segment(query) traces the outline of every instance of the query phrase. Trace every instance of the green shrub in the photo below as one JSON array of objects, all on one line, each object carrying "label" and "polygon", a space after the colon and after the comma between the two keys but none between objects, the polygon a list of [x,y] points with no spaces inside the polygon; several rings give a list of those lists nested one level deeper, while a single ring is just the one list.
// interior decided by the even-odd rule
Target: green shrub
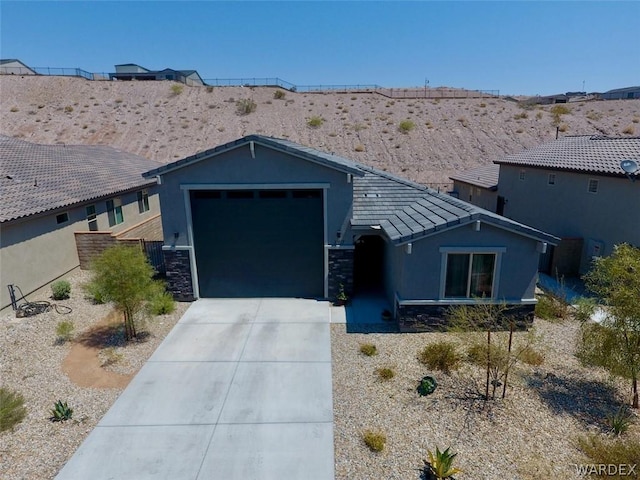
[{"label": "green shrub", "polygon": [[324,122],[323,118],[319,116],[312,116],[307,122],[308,127],[316,128],[320,127]]},{"label": "green shrub", "polygon": [[72,339],[73,335],[74,325],[72,321],[63,321],[58,322],[56,329],[56,333],[59,343],[64,343],[67,341]]},{"label": "green shrub", "polygon": [[361,353],[367,356],[374,356],[378,354],[376,346],[372,344],[366,343],[360,345],[360,349],[359,349]]},{"label": "green shrub", "polygon": [[380,380],[387,381],[385,380],[390,380],[395,377],[395,372],[393,368],[387,367],[384,367],[376,369],[376,373]]},{"label": "green shrub", "polygon": [[571,112],[570,108],[562,104],[555,104],[550,110],[550,112],[554,115],[561,115],[568,114]]},{"label": "green shrub", "polygon": [[255,101],[251,99],[241,99],[236,102],[237,113],[240,115],[247,115],[255,111],[257,107],[257,105]]},{"label": "green shrub", "polygon": [[576,302],[575,307],[574,305],[573,315],[575,319],[581,322],[587,322],[595,312],[597,305],[597,303],[595,299],[591,297],[580,297]]},{"label": "green shrub", "polygon": [[0,388],[0,432],[11,430],[24,419],[27,413],[26,407],[24,405],[24,397],[19,393],[9,390],[6,388]]},{"label": "green shrub", "polygon": [[171,89],[171,93],[175,96],[176,96],[182,93],[184,89],[184,86],[180,84],[173,84],[170,89]]},{"label": "green shrub", "polygon": [[436,369],[448,373],[452,370],[459,368],[462,358],[458,352],[455,344],[450,342],[441,341],[439,342],[427,345],[419,354],[418,358],[420,362],[426,365],[431,369]]},{"label": "green shrub", "polygon": [[633,421],[634,417],[633,415],[625,405],[622,405],[615,413],[609,415],[607,419],[612,433],[617,436],[618,436],[626,432]]},{"label": "green shrub", "polygon": [[59,280],[51,283],[52,295],[53,300],[59,300],[68,299],[70,295],[71,289],[71,284],[66,280]]},{"label": "green shrub", "polygon": [[164,284],[159,285],[159,291],[153,294],[147,305],[148,312],[154,316],[173,313],[176,307],[176,303],[171,294],[164,289]]},{"label": "green shrub", "polygon": [[452,466],[457,453],[451,453],[449,448],[441,452],[437,446],[436,448],[435,455],[432,451],[428,451],[428,455],[429,459],[424,461],[426,470],[437,479],[440,480],[451,478],[456,474],[462,471]]},{"label": "green shrub", "polygon": [[275,99],[284,99],[286,95],[286,92],[282,90],[279,89],[275,91],[273,97]]},{"label": "green shrub", "polygon": [[85,297],[92,301],[95,304],[105,304],[105,295],[102,289],[98,283],[94,281],[90,281],[87,283],[82,285],[81,287],[85,294]]},{"label": "green shrub", "polygon": [[436,390],[437,386],[437,382],[434,377],[430,376],[424,376],[421,380],[417,388],[418,393],[422,396],[430,395]]},{"label": "green shrub", "polygon": [[385,433],[380,431],[365,430],[362,434],[363,441],[371,451],[376,452],[381,452],[385,447],[387,439]]},{"label": "green shrub", "polygon": [[54,422],[66,421],[72,418],[73,413],[73,409],[69,407],[67,403],[59,400],[54,404],[54,408],[50,411],[51,415],[50,420]]},{"label": "green shrub", "polygon": [[399,131],[405,134],[407,134],[415,128],[415,124],[413,121],[409,120],[404,120],[400,122],[399,127]]},{"label": "green shrub", "polygon": [[[468,361],[479,366],[486,368],[488,355],[487,354],[489,346],[484,342],[478,342],[469,346],[466,352]],[[491,346],[491,353],[490,357],[491,361],[491,365],[500,370],[502,370],[507,366],[509,357],[507,349],[501,345],[492,343]]]},{"label": "green shrub", "polygon": [[541,365],[544,361],[544,354],[536,350],[530,346],[524,348],[520,353],[519,359],[523,362],[529,365],[536,366]]},{"label": "green shrub", "polygon": [[569,308],[568,304],[558,297],[548,294],[538,296],[538,302],[535,307],[535,315],[540,318],[551,321],[565,319],[568,314]]},{"label": "green shrub", "polygon": [[[578,438],[578,446],[588,458],[590,463],[598,465],[640,465],[640,438],[614,438],[592,435]],[[624,476],[616,477],[608,476],[606,474],[589,477],[594,478],[610,479],[613,478],[633,478],[635,477]]]}]

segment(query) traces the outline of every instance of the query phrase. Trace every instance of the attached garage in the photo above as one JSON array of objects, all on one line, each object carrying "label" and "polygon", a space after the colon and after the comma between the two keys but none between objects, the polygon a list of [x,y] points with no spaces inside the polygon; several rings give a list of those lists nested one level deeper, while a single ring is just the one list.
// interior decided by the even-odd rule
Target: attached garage
[{"label": "attached garage", "polygon": [[200,297],[303,297],[320,298],[324,296],[324,232],[323,189],[275,189],[191,190],[190,195],[191,214],[198,284]]}]

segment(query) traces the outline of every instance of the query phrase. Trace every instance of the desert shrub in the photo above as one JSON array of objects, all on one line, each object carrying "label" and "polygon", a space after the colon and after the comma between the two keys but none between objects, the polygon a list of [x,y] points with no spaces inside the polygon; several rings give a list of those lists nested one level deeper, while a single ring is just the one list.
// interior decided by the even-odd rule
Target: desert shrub
[{"label": "desert shrub", "polygon": [[611,414],[607,417],[608,424],[612,433],[617,436],[624,434],[632,423],[634,418],[633,414],[631,413],[626,405],[622,405],[615,413]]},{"label": "desert shrub", "polygon": [[563,123],[558,126],[558,131],[561,132],[566,132],[568,129],[568,125]]},{"label": "desert shrub", "polygon": [[165,290],[165,286],[163,282],[158,282],[156,285],[156,291],[153,292],[147,304],[147,311],[152,315],[160,315],[172,313],[176,307],[175,301],[170,293]]},{"label": "desert shrub", "polygon": [[395,377],[395,371],[393,368],[389,367],[382,367],[377,369],[376,368],[376,373],[379,379],[384,381],[389,380],[390,380]]},{"label": "desert shrub", "polygon": [[102,357],[102,362],[101,366],[104,367],[108,366],[113,365],[120,362],[124,358],[123,354],[118,352],[115,347],[110,347],[103,349],[100,353],[101,359]]},{"label": "desert shrub", "polygon": [[286,95],[286,92],[282,90],[279,89],[274,92],[273,97],[275,99],[284,99]]},{"label": "desert shrub", "polygon": [[360,145],[355,145],[357,146],[353,149],[357,152],[363,152],[365,151],[365,147],[363,145],[359,144]]},{"label": "desert shrub", "polygon": [[[588,458],[592,464],[601,465],[640,465],[640,438],[614,438],[592,435],[588,436],[579,437],[577,442],[580,449]],[[605,472],[601,475],[592,476],[589,478],[634,478],[627,476],[614,477],[608,476]]]},{"label": "desert shrub", "polygon": [[255,101],[251,99],[241,99],[236,102],[236,110],[239,115],[247,115],[255,111],[257,107],[257,105]]},{"label": "desert shrub", "polygon": [[105,303],[105,295],[101,287],[96,281],[90,281],[82,285],[82,290],[84,291],[85,297],[92,301],[95,304],[101,304]]},{"label": "desert shrub", "polygon": [[420,362],[426,365],[431,369],[436,369],[448,373],[452,370],[459,368],[462,358],[458,352],[455,344],[450,342],[440,341],[426,346],[419,354],[418,358]]},{"label": "desert shrub", "polygon": [[453,480],[453,475],[463,472],[452,465],[458,453],[451,453],[449,448],[441,452],[437,446],[435,452],[428,450],[428,460],[424,460],[425,468],[424,477],[429,478],[434,477],[438,480],[451,479]]},{"label": "desert shrub", "polygon": [[561,320],[567,317],[569,308],[568,304],[562,299],[556,296],[549,294],[538,296],[538,302],[535,307],[535,315],[540,318],[551,321],[556,320]]},{"label": "desert shrub", "polygon": [[534,366],[538,366],[543,363],[545,358],[543,353],[540,352],[532,347],[528,347],[523,349],[520,353],[519,359],[524,363]]},{"label": "desert shrub", "polygon": [[322,117],[318,116],[313,116],[307,121],[307,125],[310,127],[315,128],[319,127],[324,123],[324,119]]},{"label": "desert shrub", "polygon": [[635,133],[635,129],[633,125],[630,124],[622,130],[622,133],[629,135],[633,135]]},{"label": "desert shrub", "polygon": [[182,93],[184,89],[184,86],[179,84],[174,84],[170,87],[171,93],[175,96],[176,96]]},{"label": "desert shrub", "polygon": [[528,118],[528,114],[526,111],[522,111],[524,112],[519,113],[515,115],[514,114],[514,119],[518,120],[522,119],[526,119]]},{"label": "desert shrub", "polygon": [[570,108],[565,105],[561,104],[555,104],[550,110],[550,112],[554,115],[561,115],[568,114],[571,112]]},{"label": "desert shrub", "polygon": [[381,452],[385,447],[387,439],[383,431],[365,430],[362,434],[363,441],[371,451],[376,452]]},{"label": "desert shrub", "polygon": [[52,295],[53,300],[59,300],[68,299],[70,294],[71,288],[71,284],[66,280],[59,280],[51,283]]},{"label": "desert shrub", "polygon": [[24,419],[27,413],[26,407],[24,405],[24,398],[21,394],[3,387],[4,388],[0,388],[0,432],[11,430]]},{"label": "desert shrub", "polygon": [[64,112],[69,113],[73,112],[74,108],[71,106],[65,106],[64,108]]},{"label": "desert shrub", "polygon": [[[470,362],[482,367],[486,367],[488,355],[488,345],[484,342],[477,342],[469,346],[466,351],[466,359]],[[506,348],[498,344],[491,344],[491,364],[501,368],[506,367],[508,359],[508,353]]]},{"label": "desert shrub", "polygon": [[59,343],[64,343],[69,340],[71,340],[73,336],[73,332],[75,327],[72,321],[66,321],[64,320],[57,323],[56,332],[57,338]]},{"label": "desert shrub", "polygon": [[59,400],[54,404],[54,408],[49,412],[51,413],[50,420],[54,422],[59,422],[68,420],[72,418],[73,413],[73,409],[68,406],[67,402],[63,402]]},{"label": "desert shrub", "polygon": [[409,120],[404,120],[400,122],[399,127],[399,131],[403,133],[407,134],[415,128],[415,124],[413,121]]},{"label": "desert shrub", "polygon": [[14,106],[12,108],[11,106],[10,112],[15,113],[19,111],[18,107]]},{"label": "desert shrub", "polygon": [[363,354],[367,356],[374,356],[378,354],[377,348],[375,345],[367,343],[360,345],[359,351]]},{"label": "desert shrub", "polygon": [[597,303],[595,299],[591,297],[580,297],[576,302],[573,309],[573,317],[580,322],[584,322],[588,321],[595,312],[597,305]]}]

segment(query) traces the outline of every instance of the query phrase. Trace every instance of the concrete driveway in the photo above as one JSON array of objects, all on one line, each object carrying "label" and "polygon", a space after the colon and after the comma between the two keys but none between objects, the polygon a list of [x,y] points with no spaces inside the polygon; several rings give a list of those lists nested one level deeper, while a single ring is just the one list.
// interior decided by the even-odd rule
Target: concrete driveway
[{"label": "concrete driveway", "polygon": [[329,303],[311,300],[275,299],[200,299],[192,305],[58,475],[57,480],[141,479],[204,480],[265,479],[284,480],[309,479],[328,480],[334,478],[333,426]]}]

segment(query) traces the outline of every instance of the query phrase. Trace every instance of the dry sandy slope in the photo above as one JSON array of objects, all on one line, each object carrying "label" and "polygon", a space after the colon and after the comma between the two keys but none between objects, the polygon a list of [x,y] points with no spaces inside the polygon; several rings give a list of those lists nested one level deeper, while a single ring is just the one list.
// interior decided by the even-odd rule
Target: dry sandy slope
[{"label": "dry sandy slope", "polygon": [[[273,99],[274,88],[214,87],[185,87],[182,93],[175,95],[171,89],[173,82],[92,82],[77,78],[0,76],[0,133],[39,143],[104,144],[164,162],[169,162],[253,133],[280,137],[331,152],[404,176],[421,183],[448,182],[447,176],[457,171],[488,163],[505,154],[517,152],[554,138],[556,130],[548,106],[527,111],[506,99],[446,99],[440,100],[412,99],[392,100],[376,94],[304,93],[287,92],[284,100]],[[561,117],[566,129],[565,134],[594,134],[623,135],[622,131],[631,126],[637,136],[640,132],[640,100],[569,103],[571,113]],[[253,99],[257,105],[256,112],[243,116],[236,114],[236,102],[240,99]],[[411,119],[417,127],[408,134],[403,134],[397,128],[403,119]],[[319,115],[326,121],[318,128],[307,127],[307,119]],[[524,113],[528,118],[516,118]],[[361,145],[365,151],[355,151]]]}]

